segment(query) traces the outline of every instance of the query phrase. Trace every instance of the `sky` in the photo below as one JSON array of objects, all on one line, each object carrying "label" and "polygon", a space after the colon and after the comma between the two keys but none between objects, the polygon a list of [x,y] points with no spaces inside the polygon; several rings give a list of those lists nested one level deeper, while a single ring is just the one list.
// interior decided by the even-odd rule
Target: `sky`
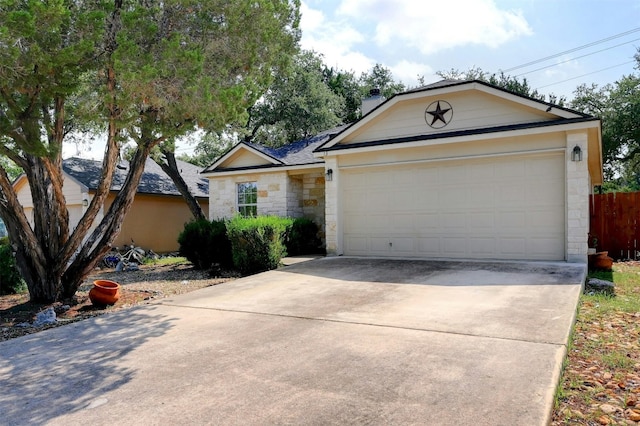
[{"label": "sky", "polygon": [[635,71],[633,57],[640,45],[640,1],[635,0],[327,0],[304,0],[301,6],[302,48],[322,53],[327,65],[360,75],[379,63],[390,69],[396,79],[411,87],[418,86],[418,75],[424,76],[426,84],[440,80],[435,72],[456,69],[463,71],[475,66],[492,73],[510,69],[625,33],[628,34],[541,62],[506,72],[510,75],[524,77],[542,93],[562,95],[570,99],[575,88],[582,83],[605,85]]},{"label": "sky", "polygon": [[[634,56],[640,46],[640,0],[304,0],[301,4],[301,48],[322,53],[326,65],[342,70],[355,72],[357,77],[379,63],[391,70],[395,79],[410,87],[418,87],[418,76],[423,76],[426,84],[440,80],[435,72],[455,69],[464,71],[476,66],[490,73],[504,71],[510,75],[527,79],[532,87],[542,93],[563,96],[570,100],[576,87],[583,83],[603,85],[614,82],[624,75],[636,72]],[[87,158],[102,159],[105,143],[99,144],[78,154],[74,145],[65,146],[64,156],[80,155]],[[195,145],[182,143],[177,146],[177,154],[191,153]],[[525,67],[519,66],[550,57],[554,57]]]}]

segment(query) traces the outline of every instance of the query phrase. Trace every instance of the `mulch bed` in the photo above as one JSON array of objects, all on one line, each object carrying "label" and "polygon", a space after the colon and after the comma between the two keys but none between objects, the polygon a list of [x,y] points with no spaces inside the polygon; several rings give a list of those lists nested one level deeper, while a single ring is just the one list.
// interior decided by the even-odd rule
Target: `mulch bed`
[{"label": "mulch bed", "polygon": [[[227,272],[213,278],[209,272],[197,270],[188,264],[183,264],[160,266],[141,266],[139,271],[116,272],[112,269],[98,270],[85,281],[72,300],[50,304],[30,303],[28,294],[21,294],[0,296],[0,341],[6,340],[38,332],[50,328],[59,326],[137,305],[147,303],[155,299],[188,292],[227,281],[235,276]],[[113,306],[104,307],[94,306],[89,299],[88,294],[95,279],[108,279],[121,283],[121,296]],[[30,326],[37,314],[51,306],[56,310],[57,323],[39,327]]]}]

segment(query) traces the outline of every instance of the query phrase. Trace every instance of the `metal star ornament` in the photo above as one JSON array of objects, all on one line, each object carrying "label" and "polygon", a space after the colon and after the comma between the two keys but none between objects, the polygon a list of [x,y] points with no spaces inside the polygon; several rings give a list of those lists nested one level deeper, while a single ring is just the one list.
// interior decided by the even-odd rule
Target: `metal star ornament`
[{"label": "metal star ornament", "polygon": [[453,114],[453,110],[451,106],[447,101],[439,100],[432,103],[426,108],[425,113],[425,119],[427,124],[431,127],[435,129],[439,129],[444,127],[451,121]]}]

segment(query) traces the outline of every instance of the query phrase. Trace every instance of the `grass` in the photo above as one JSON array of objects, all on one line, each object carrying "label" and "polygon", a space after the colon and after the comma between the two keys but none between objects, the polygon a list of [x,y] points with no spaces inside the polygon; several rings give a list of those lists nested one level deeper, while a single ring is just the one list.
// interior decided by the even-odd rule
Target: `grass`
[{"label": "grass", "polygon": [[157,259],[149,259],[145,261],[145,264],[158,266],[177,265],[182,264],[188,262],[185,257],[173,256],[166,257],[162,257]]},{"label": "grass", "polygon": [[[563,376],[557,390],[553,424],[623,424],[640,414],[640,320],[640,262],[615,263],[613,272],[590,272],[589,277],[615,282],[615,291],[612,295],[590,291],[581,296],[576,321],[567,351],[568,355],[564,365]],[[611,406],[618,407],[615,412],[606,411]]]}]

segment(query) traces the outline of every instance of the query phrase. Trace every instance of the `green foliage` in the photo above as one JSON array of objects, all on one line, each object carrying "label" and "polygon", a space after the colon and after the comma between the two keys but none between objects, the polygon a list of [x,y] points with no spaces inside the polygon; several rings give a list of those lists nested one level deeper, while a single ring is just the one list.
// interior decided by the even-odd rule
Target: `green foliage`
[{"label": "green foliage", "polygon": [[234,266],[243,274],[249,274],[277,268],[282,257],[286,256],[285,238],[287,230],[293,223],[292,219],[273,216],[261,216],[248,218],[237,216],[227,222],[227,234],[231,242]]},{"label": "green foliage", "polygon": [[15,259],[7,237],[2,237],[0,240],[0,295],[20,293],[26,291],[26,286],[15,264]]},{"label": "green foliage", "polygon": [[364,97],[369,96],[369,91],[374,88],[380,89],[381,95],[388,99],[394,95],[405,91],[406,89],[405,85],[401,82],[396,82],[393,78],[392,71],[381,64],[376,64],[369,72],[361,74],[359,81],[361,93]]},{"label": "green foliage", "polygon": [[634,190],[640,186],[640,75],[628,75],[623,77],[615,83],[599,87],[595,84],[579,86],[574,92],[574,99],[571,104],[573,108],[598,117],[602,119],[602,137],[604,172],[605,180],[610,183],[604,190],[624,191],[626,189]]},{"label": "green foliage", "polygon": [[318,236],[319,228],[312,220],[305,218],[295,218],[292,223],[287,233],[286,246],[287,254],[291,256],[306,254],[318,254],[323,252],[321,239]]},{"label": "green foliage", "polygon": [[330,89],[324,80],[322,57],[312,51],[304,51],[295,57],[292,66],[281,71],[261,101],[251,108],[249,125],[252,139],[257,139],[270,146],[279,146],[312,136],[320,132],[336,126],[342,122],[341,118],[344,108],[344,100]]},{"label": "green foliage", "polygon": [[459,80],[480,80],[515,93],[542,101],[547,101],[557,105],[562,106],[567,102],[563,96],[559,97],[552,93],[548,95],[543,94],[532,88],[526,78],[519,79],[519,78],[502,73],[504,72],[494,73],[490,73],[485,71],[478,67],[473,67],[464,72],[457,69],[451,69],[447,71],[438,71],[436,74],[444,79]]},{"label": "green foliage", "polygon": [[187,223],[177,239],[180,245],[179,253],[190,261],[198,269],[209,270],[215,263],[224,268],[230,267],[232,263],[231,254],[231,245],[229,239],[227,238],[225,222],[221,220],[219,221],[198,220]]}]

